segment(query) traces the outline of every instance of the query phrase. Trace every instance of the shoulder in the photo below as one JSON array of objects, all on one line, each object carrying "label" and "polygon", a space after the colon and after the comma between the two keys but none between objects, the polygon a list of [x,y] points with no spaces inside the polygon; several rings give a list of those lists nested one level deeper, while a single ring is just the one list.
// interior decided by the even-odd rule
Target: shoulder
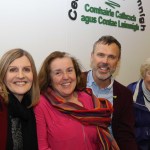
[{"label": "shoulder", "polygon": [[3,99],[0,94],[0,106],[1,106],[3,102],[2,99]]},{"label": "shoulder", "polygon": [[131,85],[131,87],[136,85],[137,83],[137,81],[135,82],[130,83],[127,87],[130,87]]},{"label": "shoulder", "polygon": [[113,89],[116,89],[120,91],[123,91],[121,90],[125,91],[129,91],[129,89],[124,85],[115,80],[114,83],[113,87],[115,88]]},{"label": "shoulder", "polygon": [[84,91],[80,92],[78,92],[78,97],[79,101],[81,101],[84,105],[86,108],[93,108],[93,103],[92,96],[88,94]]},{"label": "shoulder", "polygon": [[86,98],[91,99],[91,95],[86,92],[83,90],[84,91],[79,91],[78,93],[78,97],[83,99]]},{"label": "shoulder", "polygon": [[34,109],[38,109],[39,108],[44,109],[46,107],[48,107],[46,106],[50,104],[49,103],[47,99],[46,99],[44,95],[41,94],[39,99],[39,103],[34,107]]},{"label": "shoulder", "polygon": [[7,107],[5,103],[4,102],[3,98],[0,94],[0,111],[5,110],[6,110]]},{"label": "shoulder", "polygon": [[0,126],[0,130],[1,128],[2,130],[1,125],[3,126],[5,124],[6,127],[7,125],[7,120],[8,110],[7,103],[6,105],[3,101],[3,99],[4,98],[0,97],[0,123],[4,122],[3,123],[2,125],[1,123]]},{"label": "shoulder", "polygon": [[[130,89],[133,93],[135,89],[138,82],[137,80],[136,82],[134,82],[130,83],[127,87],[129,89]],[[141,85],[142,81],[142,79],[140,82]]]},{"label": "shoulder", "polygon": [[113,85],[113,89],[114,95],[116,95],[124,98],[131,97],[132,97],[132,93],[131,92],[127,87],[120,83],[115,80]]}]

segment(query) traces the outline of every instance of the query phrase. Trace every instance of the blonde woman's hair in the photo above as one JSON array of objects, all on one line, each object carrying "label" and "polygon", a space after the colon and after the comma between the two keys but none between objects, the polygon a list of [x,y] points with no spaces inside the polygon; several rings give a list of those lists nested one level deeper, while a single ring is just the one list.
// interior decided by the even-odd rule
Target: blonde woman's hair
[{"label": "blonde woman's hair", "polygon": [[0,96],[4,98],[2,100],[8,101],[6,100],[8,100],[7,91],[5,87],[5,86],[1,80],[0,81]]},{"label": "blonde woman's hair", "polygon": [[39,99],[39,95],[40,95],[38,83],[37,77],[37,73],[34,61],[31,55],[26,51],[22,49],[18,48],[14,49],[12,49],[8,51],[1,57],[0,62],[0,78],[2,91],[2,95],[4,98],[4,102],[9,103],[8,94],[8,92],[5,84],[4,81],[7,70],[10,64],[15,60],[23,56],[26,56],[29,60],[30,61],[33,74],[33,83],[31,89],[30,88],[29,93],[31,97],[31,105],[28,107],[36,105],[38,103]]}]

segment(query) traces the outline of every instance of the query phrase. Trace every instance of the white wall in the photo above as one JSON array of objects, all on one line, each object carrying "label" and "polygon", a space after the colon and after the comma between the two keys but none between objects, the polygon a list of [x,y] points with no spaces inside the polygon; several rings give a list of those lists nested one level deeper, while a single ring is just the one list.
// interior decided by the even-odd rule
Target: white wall
[{"label": "white wall", "polygon": [[[105,4],[106,1],[108,2],[109,0],[53,0],[1,0],[0,3],[0,56],[4,54],[8,50],[14,48],[23,48],[31,53],[36,63],[37,68],[38,70],[42,62],[49,53],[55,50],[67,51],[79,59],[82,64],[86,70],[90,70],[90,55],[92,48],[94,42],[101,36],[106,34],[110,34],[114,36],[119,40],[122,45],[122,57],[119,72],[115,79],[126,85],[131,82],[137,80],[139,76],[139,71],[140,65],[146,58],[150,57],[150,52],[149,48],[150,44],[149,40],[150,34],[150,14],[149,10],[150,0],[142,0],[142,6],[144,10],[143,14],[145,14],[144,18],[146,27],[144,31],[139,30],[135,32],[133,30],[105,25],[102,25],[98,23],[94,23],[86,24],[80,19],[82,15],[94,17],[98,18],[101,15],[92,13],[86,12],[84,8],[85,4],[95,7],[100,7],[104,9],[110,9],[115,12],[116,11],[125,12],[130,15],[135,15],[137,20],[135,23],[140,25],[138,21],[140,13],[139,14],[138,0],[113,0],[121,6],[114,9]],[[73,21],[68,17],[68,12],[71,8],[71,3],[75,1],[78,5],[77,9],[75,9],[77,13],[77,19]],[[103,18],[115,20],[119,20],[118,18],[112,17],[103,16]],[[132,21],[126,21],[132,24]],[[123,22],[125,20],[119,19]]]}]

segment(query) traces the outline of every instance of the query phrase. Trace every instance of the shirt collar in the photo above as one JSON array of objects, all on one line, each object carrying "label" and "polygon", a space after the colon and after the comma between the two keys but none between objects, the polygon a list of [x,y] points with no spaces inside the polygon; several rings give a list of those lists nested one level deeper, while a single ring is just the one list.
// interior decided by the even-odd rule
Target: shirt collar
[{"label": "shirt collar", "polygon": [[[91,69],[88,73],[87,78],[87,87],[92,87],[92,84],[95,84],[96,86],[96,84],[93,77],[92,72],[92,71]],[[109,84],[108,87],[104,88],[107,89],[111,89],[113,85],[114,81],[114,77],[112,75],[111,80],[110,86]]]}]

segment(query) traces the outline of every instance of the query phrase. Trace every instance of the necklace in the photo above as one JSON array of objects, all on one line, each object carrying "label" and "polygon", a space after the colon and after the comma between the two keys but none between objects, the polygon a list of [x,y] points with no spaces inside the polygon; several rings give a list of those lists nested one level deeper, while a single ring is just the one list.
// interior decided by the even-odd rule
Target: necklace
[{"label": "necklace", "polygon": [[143,91],[143,95],[146,100],[150,103],[150,101],[145,95]]}]

